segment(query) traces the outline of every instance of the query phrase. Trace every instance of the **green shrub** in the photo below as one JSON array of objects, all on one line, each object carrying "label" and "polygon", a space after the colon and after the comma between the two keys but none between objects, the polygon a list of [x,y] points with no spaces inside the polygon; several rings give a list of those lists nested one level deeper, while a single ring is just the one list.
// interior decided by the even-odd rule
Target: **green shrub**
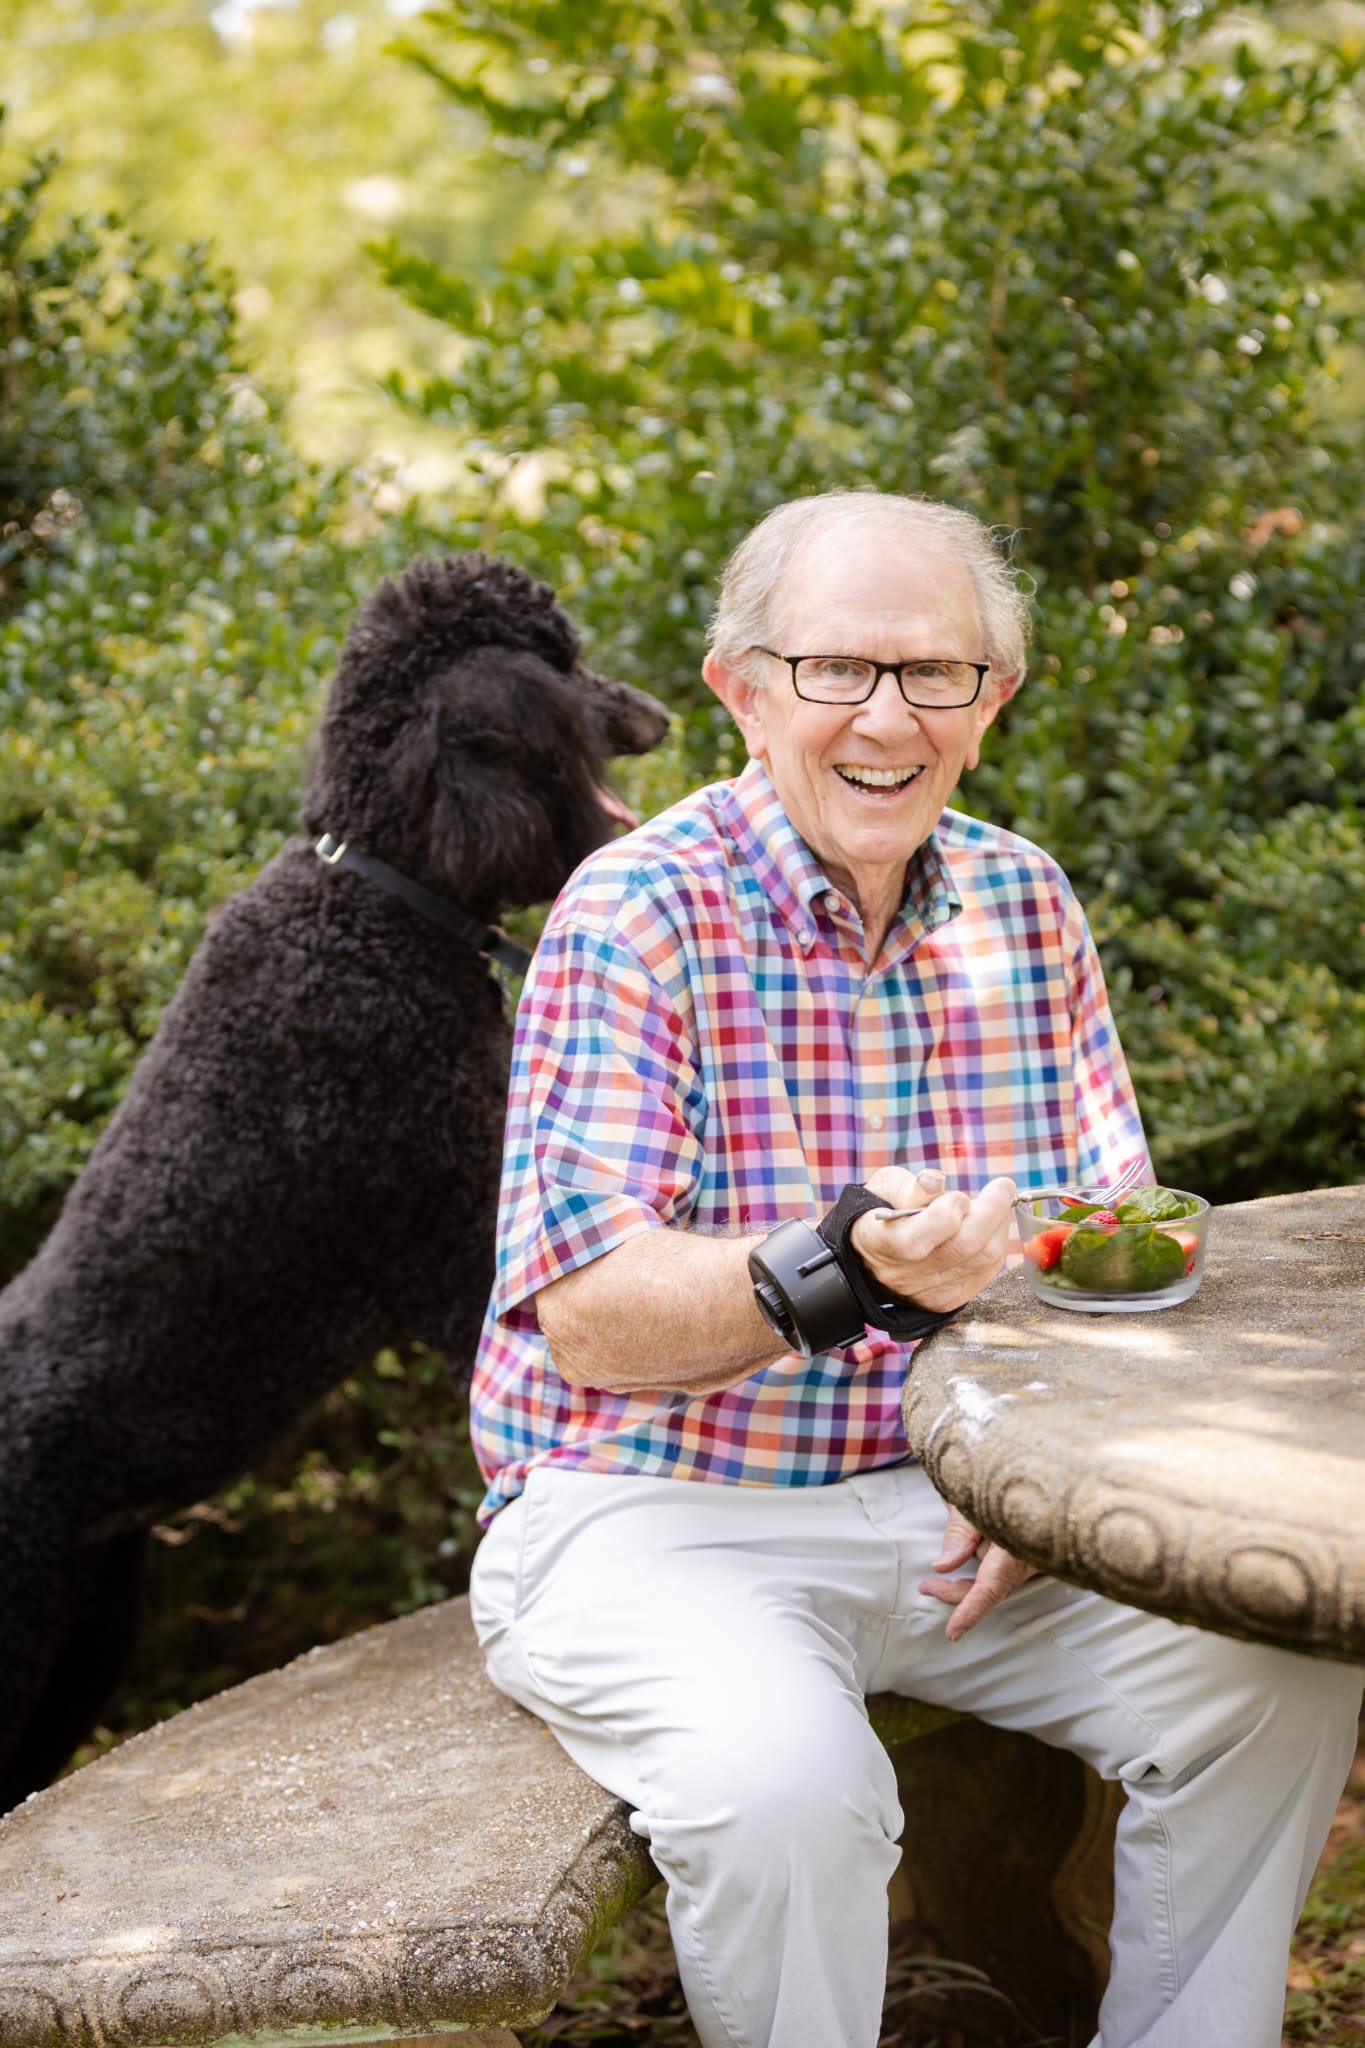
[{"label": "green shrub", "polygon": [[1362,446],[1341,379],[1357,377],[1365,192],[1349,132],[1361,50],[1295,40],[1289,9],[1205,0],[966,0],[925,8],[604,0],[585,40],[569,0],[468,1],[424,27],[409,52],[488,135],[490,165],[512,159],[542,179],[542,209],[513,259],[459,276],[396,244],[379,251],[394,286],[460,337],[455,370],[391,381],[401,402],[457,430],[483,476],[476,528],[552,575],[596,632],[598,659],[669,690],[688,713],[692,775],[726,770],[732,742],[696,681],[703,629],[723,554],[780,499],[850,483],[946,496],[1011,529],[1038,590],[1037,674],[1003,717],[964,801],[1049,846],[1092,906],[1162,1169],[1225,1198],[1365,1173],[1359,947],[1311,946],[1342,879],[1358,887],[1365,855],[1355,803],[1365,774]]}]

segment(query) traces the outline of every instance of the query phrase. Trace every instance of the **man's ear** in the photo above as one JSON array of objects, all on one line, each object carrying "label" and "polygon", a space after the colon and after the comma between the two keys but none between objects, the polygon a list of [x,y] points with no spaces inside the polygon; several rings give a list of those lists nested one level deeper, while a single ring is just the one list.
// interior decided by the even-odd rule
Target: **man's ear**
[{"label": "man's ear", "polygon": [[712,651],[707,655],[702,668],[703,678],[729,712],[745,741],[751,758],[762,759],[768,750],[763,712],[763,691]]},{"label": "man's ear", "polygon": [[1003,705],[1010,700],[1019,687],[1020,678],[1017,673],[994,680],[973,708],[976,723],[964,762],[965,769],[974,770],[979,763],[982,739]]}]

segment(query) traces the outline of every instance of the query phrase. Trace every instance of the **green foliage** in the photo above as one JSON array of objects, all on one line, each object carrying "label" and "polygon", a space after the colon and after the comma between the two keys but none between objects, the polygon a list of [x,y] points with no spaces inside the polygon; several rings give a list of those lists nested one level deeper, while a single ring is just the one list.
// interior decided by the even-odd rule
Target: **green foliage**
[{"label": "green foliage", "polygon": [[1319,2044],[1319,2048],[1335,2048],[1365,2030],[1365,1955],[1361,1938],[1361,1902],[1365,1889],[1365,1840],[1359,1839],[1360,1792],[1358,1773],[1343,1800],[1342,1816],[1355,1821],[1356,1837],[1343,1842],[1336,1854],[1325,1853],[1312,1886],[1295,1938],[1284,2028],[1285,2044]]},{"label": "green foliage", "polygon": [[1164,1174],[1224,1198],[1365,1173],[1360,947],[1336,943],[1365,862],[1356,798],[1365,774],[1362,447],[1342,381],[1358,377],[1365,190],[1350,139],[1361,50],[1295,39],[1284,8],[1179,0],[974,0],[925,9],[606,0],[585,43],[567,0],[470,1],[431,15],[409,54],[488,135],[489,163],[512,161],[542,181],[542,209],[510,259],[454,272],[397,241],[377,252],[394,286],[459,338],[450,371],[390,380],[405,406],[456,431],[483,484],[469,528],[546,570],[596,634],[598,660],[665,687],[687,711],[694,776],[732,765],[724,719],[696,683],[701,633],[724,554],[754,520],[783,498],[850,484],[944,496],[1012,529],[1038,590],[1040,673],[1006,712],[964,800],[1055,851],[1093,909]]},{"label": "green foliage", "polygon": [[523,187],[514,174],[491,184],[470,179],[456,119],[422,79],[383,58],[396,24],[389,0],[291,0],[288,6],[187,5],[171,0],[3,0],[6,130],[14,158],[59,152],[51,202],[63,212],[89,218],[116,209],[164,248],[207,234],[234,275],[233,295],[262,377],[281,392],[293,436],[307,449],[327,459],[421,456],[423,437],[405,427],[368,380],[395,362],[425,359],[420,324],[359,259],[360,240],[392,221],[433,253],[464,258],[521,212]]},{"label": "green foliage", "polygon": [[[107,222],[65,223],[46,245],[36,237],[37,214],[53,165],[41,160],[0,197],[0,331],[4,334],[0,410],[0,561],[9,591],[15,562],[67,544],[82,520],[83,498],[121,497],[165,509],[203,468],[204,446],[214,424],[198,403],[204,384],[224,368],[232,314],[201,249],[183,251],[180,265],[153,270],[146,249],[132,237],[116,237]],[[136,375],[121,336],[137,334]]]},{"label": "green foliage", "polygon": [[1163,913],[1149,917],[1107,898],[1100,903],[1096,927],[1112,965],[1111,982],[1134,1077],[1144,1103],[1162,1105],[1153,1150],[1165,1180],[1244,1198],[1361,1178],[1365,1171],[1365,840],[1358,809],[1301,806],[1265,833],[1229,834],[1215,856],[1185,855],[1186,885]]}]

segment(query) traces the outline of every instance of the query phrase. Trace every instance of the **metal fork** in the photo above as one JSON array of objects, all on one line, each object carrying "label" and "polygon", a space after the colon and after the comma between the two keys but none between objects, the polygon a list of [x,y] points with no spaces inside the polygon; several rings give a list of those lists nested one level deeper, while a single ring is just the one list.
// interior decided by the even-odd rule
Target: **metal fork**
[{"label": "metal fork", "polygon": [[[1142,1181],[1145,1164],[1145,1154],[1137,1153],[1125,1166],[1118,1180],[1108,1188],[1084,1190],[1063,1190],[1063,1194],[1084,1202],[1090,1195],[1100,1195],[1106,1198],[1107,1206],[1112,1206],[1115,1201]],[[923,1213],[919,1208],[892,1208],[876,1212],[884,1221]],[[1032,1201],[1035,1197],[1031,1194],[1016,1196],[1016,1204]]]},{"label": "metal fork", "polygon": [[1117,1181],[1107,1188],[1064,1190],[1063,1195],[1082,1201],[1096,1195],[1105,1198],[1105,1206],[1112,1208],[1116,1200],[1141,1182],[1145,1165],[1145,1155],[1139,1152],[1128,1162]]}]

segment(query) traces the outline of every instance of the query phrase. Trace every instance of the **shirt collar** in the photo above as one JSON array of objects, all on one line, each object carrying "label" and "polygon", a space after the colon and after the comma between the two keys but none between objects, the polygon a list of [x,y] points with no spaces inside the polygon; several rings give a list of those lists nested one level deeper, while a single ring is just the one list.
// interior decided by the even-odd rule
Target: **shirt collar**
[{"label": "shirt collar", "polygon": [[[814,854],[790,822],[763,765],[754,759],[735,780],[724,786],[719,820],[740,856],[798,938],[829,919],[823,900],[835,889]],[[906,887],[898,917],[887,937],[884,954],[894,958],[910,951],[919,940],[959,914],[963,906],[937,833],[932,833],[907,863]]]}]

